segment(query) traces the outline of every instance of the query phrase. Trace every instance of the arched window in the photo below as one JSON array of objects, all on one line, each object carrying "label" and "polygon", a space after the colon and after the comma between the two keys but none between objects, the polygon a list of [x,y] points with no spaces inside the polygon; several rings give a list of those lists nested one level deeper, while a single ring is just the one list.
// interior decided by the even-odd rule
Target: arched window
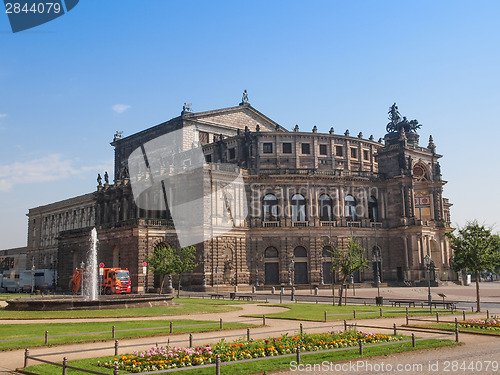
[{"label": "arched window", "polygon": [[278,250],[274,247],[267,247],[265,251],[265,258],[278,258]]},{"label": "arched window", "polygon": [[351,195],[347,195],[344,200],[345,200],[345,216],[348,220],[352,221],[356,221],[357,220],[356,209],[356,199]]},{"label": "arched window", "polygon": [[302,258],[307,257],[307,250],[302,246],[297,246],[294,250],[294,256],[300,258]]},{"label": "arched window", "polygon": [[322,256],[325,258],[331,258],[332,256],[332,247],[328,245],[326,246],[324,246],[322,252]]},{"label": "arched window", "polygon": [[320,220],[323,221],[332,221],[332,201],[329,195],[326,194],[322,194],[319,198],[319,206]]},{"label": "arched window", "polygon": [[300,194],[294,194],[291,199],[291,207],[292,221],[306,221],[306,202],[304,196]]},{"label": "arched window", "polygon": [[368,200],[368,204],[369,218],[371,222],[378,222],[378,203],[375,197],[371,196],[370,197]]},{"label": "arched window", "polygon": [[263,199],[263,220],[266,221],[277,221],[278,219],[278,201],[275,195],[273,194],[266,194]]}]

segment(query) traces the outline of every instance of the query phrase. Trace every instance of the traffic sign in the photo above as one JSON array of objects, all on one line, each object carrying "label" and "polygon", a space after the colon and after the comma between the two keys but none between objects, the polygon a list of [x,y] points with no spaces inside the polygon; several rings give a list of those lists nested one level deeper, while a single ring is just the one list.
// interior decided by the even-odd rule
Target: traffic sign
[{"label": "traffic sign", "polygon": [[104,266],[105,266],[103,262],[102,261],[99,265],[99,268],[104,268]]},{"label": "traffic sign", "polygon": [[142,266],[145,267],[147,267],[147,262],[143,262]]}]

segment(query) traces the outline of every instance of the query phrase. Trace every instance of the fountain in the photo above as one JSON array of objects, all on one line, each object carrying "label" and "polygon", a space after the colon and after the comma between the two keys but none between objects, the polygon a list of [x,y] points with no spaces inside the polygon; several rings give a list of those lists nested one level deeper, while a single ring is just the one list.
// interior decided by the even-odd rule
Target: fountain
[{"label": "fountain", "polygon": [[12,300],[7,300],[6,310],[33,310],[37,311],[50,310],[69,310],[92,309],[130,308],[141,307],[164,306],[172,305],[172,294],[164,295],[151,295],[125,294],[105,295],[99,296],[98,289],[98,266],[97,259],[98,241],[96,228],[93,228],[90,233],[90,243],[87,260],[86,271],[82,280],[82,296],[60,296],[52,298],[23,298]]},{"label": "fountain", "polygon": [[95,301],[98,299],[98,276],[97,253],[98,240],[97,237],[97,231],[94,226],[90,234],[90,245],[87,260],[87,271],[85,274],[85,279],[82,285],[82,294],[86,300]]}]

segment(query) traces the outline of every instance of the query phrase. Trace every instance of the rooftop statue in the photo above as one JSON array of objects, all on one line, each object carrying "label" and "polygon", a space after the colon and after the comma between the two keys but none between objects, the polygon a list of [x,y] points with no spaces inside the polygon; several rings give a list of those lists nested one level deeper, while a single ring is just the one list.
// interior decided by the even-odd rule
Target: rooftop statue
[{"label": "rooftop statue", "polygon": [[401,115],[398,110],[398,107],[395,102],[390,108],[388,113],[390,122],[387,124],[386,129],[388,133],[393,133],[397,132],[400,133],[403,128],[406,133],[412,132],[416,133],[416,132],[421,126],[416,119],[409,121],[404,115],[401,120]]},{"label": "rooftop statue", "polygon": [[250,104],[249,101],[247,90],[245,89],[243,93],[242,99],[242,103],[241,101],[240,105]]}]

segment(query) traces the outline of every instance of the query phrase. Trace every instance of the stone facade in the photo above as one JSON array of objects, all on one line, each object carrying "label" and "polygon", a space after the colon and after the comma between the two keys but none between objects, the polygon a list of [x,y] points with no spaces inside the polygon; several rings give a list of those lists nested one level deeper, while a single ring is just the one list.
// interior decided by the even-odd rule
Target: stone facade
[{"label": "stone facade", "polygon": [[[333,281],[329,272],[331,259],[328,251],[332,246],[346,248],[352,235],[366,248],[366,255],[372,262],[370,268],[356,273],[353,278],[359,282],[374,282],[378,275],[383,282],[401,283],[405,280],[425,280],[424,256],[430,254],[435,266],[434,277],[440,280],[451,280],[457,277],[449,268],[451,250],[445,234],[450,230],[450,203],[442,196],[444,183],[435,146],[431,138],[427,147],[419,147],[418,123],[400,119],[392,106],[391,122],[384,139],[365,138],[361,135],[335,134],[332,128],[328,134],[318,133],[315,126],[310,133],[301,131],[297,125],[291,133],[246,103],[236,107],[198,113],[184,111],[179,117],[125,138],[116,136],[112,143],[115,149],[115,178],[113,183],[99,184],[96,192],[76,199],[81,201],[62,204],[68,210],[59,212],[58,203],[30,211],[30,248],[35,253],[48,249],[57,255],[60,287],[65,288],[74,268],[86,257],[88,233],[93,225],[97,226],[99,241],[99,262],[130,269],[135,292],[141,293],[158,287],[158,280],[150,273],[143,275],[142,264],[160,243],[179,247],[173,220],[169,210],[146,210],[135,205],[127,163],[128,157],[145,143],[170,132],[195,126],[196,134],[182,137],[181,150],[189,150],[202,144],[208,171],[202,182],[204,195],[214,189],[212,178],[222,185],[229,183],[239,172],[243,175],[249,211],[244,225],[196,245],[199,264],[194,272],[184,278],[186,288],[204,289],[218,285],[241,286],[327,285]],[[207,223],[224,216],[227,206],[203,206],[192,215],[200,215]],[[89,221],[87,213],[95,211],[94,219]],[[151,195],[147,198],[153,202],[160,197]]]}]

